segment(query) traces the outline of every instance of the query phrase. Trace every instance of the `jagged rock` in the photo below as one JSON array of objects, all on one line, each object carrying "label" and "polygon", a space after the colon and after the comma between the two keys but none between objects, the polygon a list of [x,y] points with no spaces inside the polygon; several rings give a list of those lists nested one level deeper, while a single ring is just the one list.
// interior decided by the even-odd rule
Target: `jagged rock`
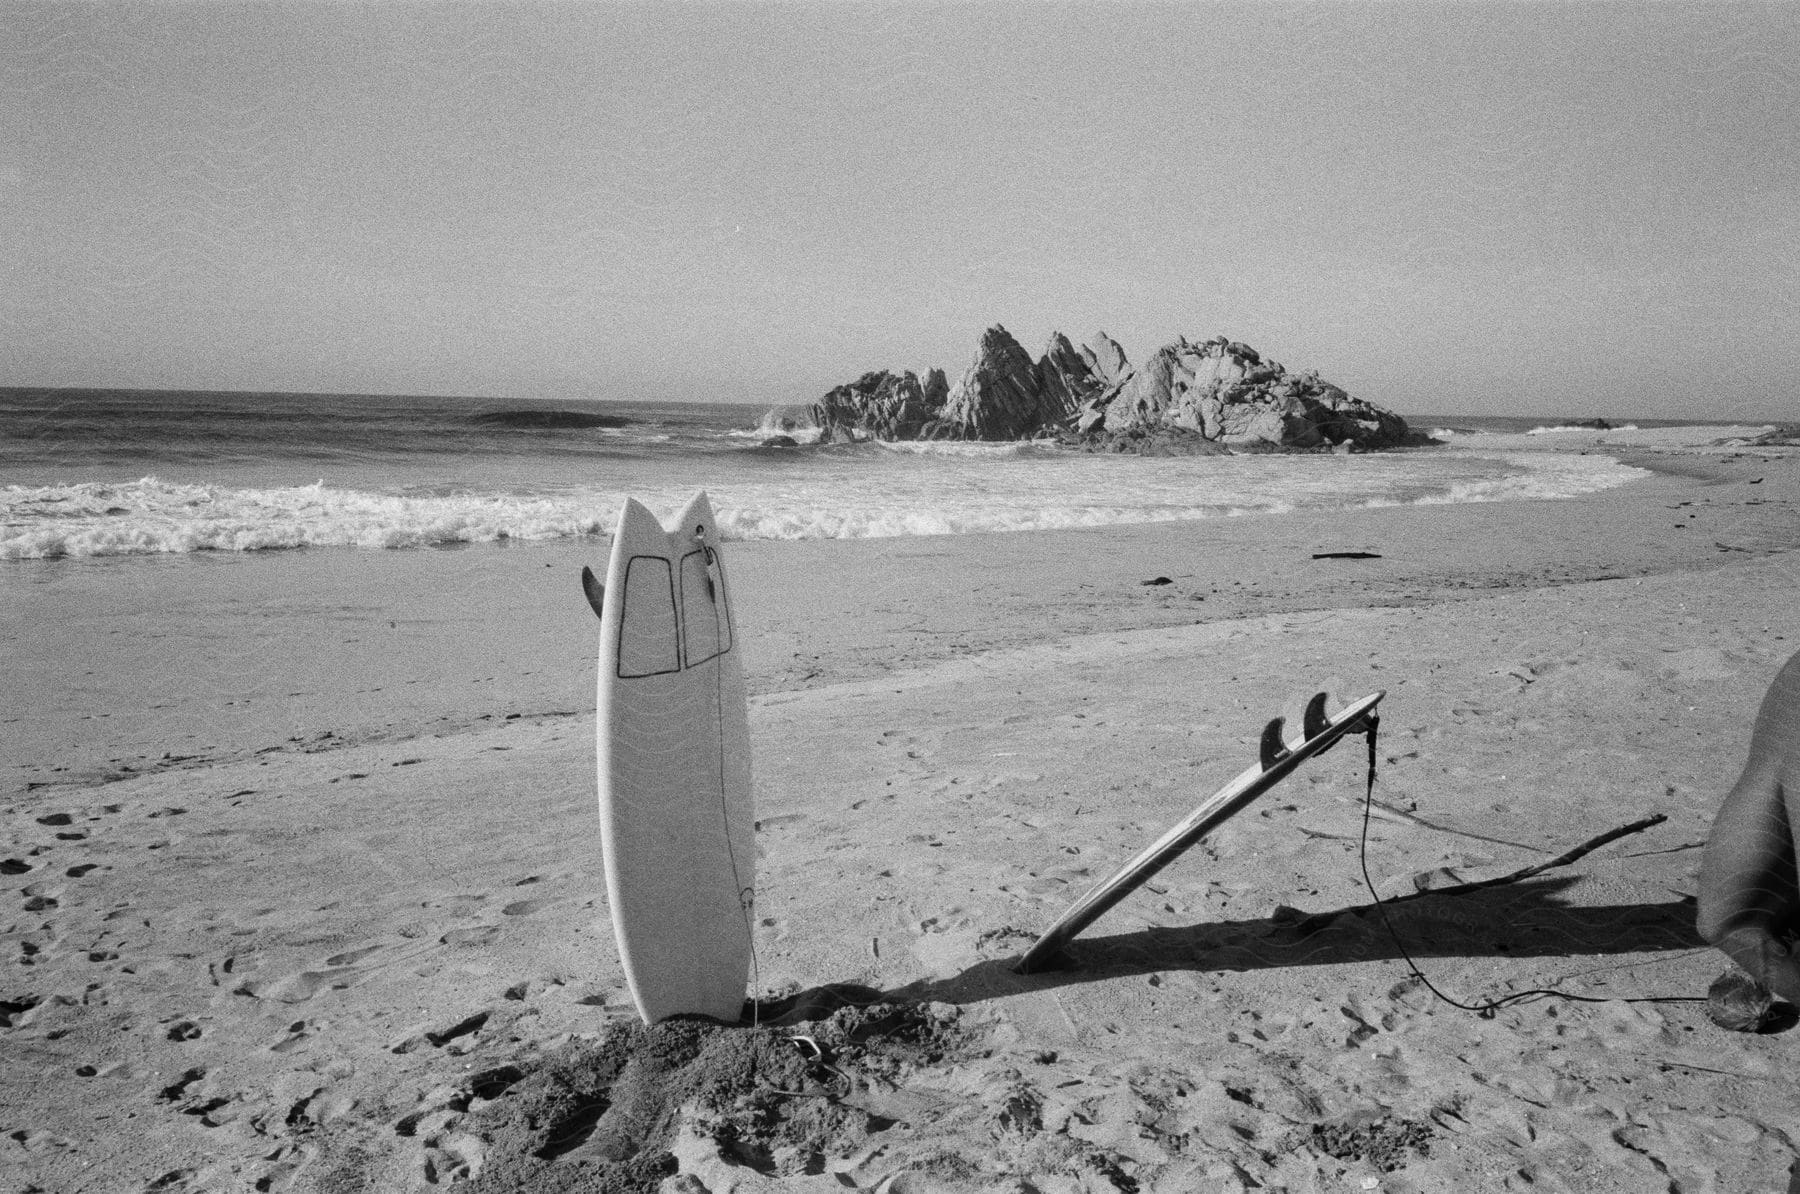
[{"label": "jagged rock", "polygon": [[1093,372],[1088,353],[1077,349],[1061,332],[1053,333],[1036,367],[1039,391],[1040,429],[1062,427],[1082,405],[1103,391],[1107,383]]},{"label": "jagged rock", "polygon": [[1102,330],[1097,332],[1093,339],[1080,350],[1092,374],[1105,385],[1112,385],[1122,380],[1131,370],[1125,353],[1121,345]]},{"label": "jagged rock", "polygon": [[1080,419],[1083,430],[1091,432],[1106,431],[1117,437],[1161,426],[1174,399],[1175,377],[1174,364],[1175,348],[1169,347],[1158,351],[1140,368],[1127,374],[1090,403]]},{"label": "jagged rock", "polygon": [[[1433,442],[1423,432],[1414,432],[1400,415],[1365,400],[1355,398],[1331,383],[1320,383],[1312,398],[1321,408],[1312,412],[1312,416],[1322,435],[1333,444],[1347,444],[1364,448],[1379,448],[1421,444]],[[1317,381],[1316,372],[1308,375]]]},{"label": "jagged rock", "polygon": [[[888,371],[870,371],[851,384],[837,386],[811,407],[811,418],[821,431],[819,442],[824,443],[874,438],[890,440],[917,439],[927,424],[940,410],[928,403],[925,390],[914,373],[907,371],[897,375]],[[933,370],[936,379],[941,383],[942,371]]]},{"label": "jagged rock", "polygon": [[1187,456],[1232,454],[1233,449],[1219,442],[1207,439],[1198,432],[1190,429],[1173,427],[1147,428],[1110,436],[1070,437],[1064,441],[1071,446],[1093,451],[1146,456]]},{"label": "jagged rock", "polygon": [[922,386],[913,373],[872,372],[825,395],[812,409],[822,442],[850,439],[1014,440],[1051,434],[1088,449],[1144,453],[1385,448],[1430,441],[1411,431],[1398,415],[1349,394],[1310,371],[1294,374],[1248,346],[1221,336],[1197,344],[1181,337],[1132,370],[1122,348],[1102,331],[1079,350],[1061,333],[1053,334],[1037,363],[1001,325],[986,330],[973,363],[952,388],[941,369],[930,369]]},{"label": "jagged rock", "polygon": [[949,393],[942,413],[925,429],[927,438],[970,440],[1014,440],[1031,436],[1046,425],[1037,368],[1021,345],[998,323],[984,333],[974,361]]},{"label": "jagged rock", "polygon": [[1148,363],[1091,400],[1076,416],[1075,423],[1083,437],[1132,442],[1160,429],[1176,428],[1197,432],[1206,439],[1244,450],[1279,448],[1319,448],[1341,445],[1368,448],[1397,446],[1417,440],[1400,417],[1320,379],[1316,372],[1291,374],[1277,362],[1267,360],[1247,345],[1217,337],[1196,345],[1183,338],[1157,352]]},{"label": "jagged rock", "polygon": [[923,391],[926,407],[933,412],[941,412],[948,399],[949,386],[945,372],[942,368],[933,367],[928,370],[923,385]]}]

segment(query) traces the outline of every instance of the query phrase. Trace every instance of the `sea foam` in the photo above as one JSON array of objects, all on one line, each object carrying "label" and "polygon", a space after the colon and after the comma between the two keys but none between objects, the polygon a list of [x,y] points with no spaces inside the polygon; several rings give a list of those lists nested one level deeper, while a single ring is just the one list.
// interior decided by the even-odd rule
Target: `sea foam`
[{"label": "sea foam", "polygon": [[0,488],[0,559],[286,549],[313,546],[404,548],[458,542],[553,538],[598,533],[611,520],[586,503],[489,495],[409,497],[330,488],[323,484],[273,489],[235,489],[203,484],[172,484],[148,477],[129,484],[90,483],[34,488]]},{"label": "sea foam", "polygon": [[1347,457],[1289,456],[1126,458],[1009,446],[938,446],[800,452],[773,465],[725,468],[719,460],[617,477],[612,484],[467,489],[453,484],[409,486],[396,493],[317,482],[303,486],[245,487],[158,480],[0,487],[0,560],[333,547],[413,548],[456,543],[555,539],[608,533],[628,493],[667,519],[700,487],[710,491],[725,536],[736,539],[862,538],[1044,530],[1319,510],[1568,497],[1614,486],[1644,474],[1604,456],[1537,452],[1469,453],[1451,449]]}]

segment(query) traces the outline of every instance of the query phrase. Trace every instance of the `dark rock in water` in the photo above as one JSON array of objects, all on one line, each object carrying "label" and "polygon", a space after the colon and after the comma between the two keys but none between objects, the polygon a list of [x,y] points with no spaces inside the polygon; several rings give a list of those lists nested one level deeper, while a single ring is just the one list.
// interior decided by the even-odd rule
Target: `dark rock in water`
[{"label": "dark rock in water", "polygon": [[777,434],[763,439],[758,446],[765,448],[796,448],[800,446],[797,440],[790,436],[782,434]]},{"label": "dark rock in water", "polygon": [[[864,439],[905,440],[918,438],[928,422],[939,410],[928,403],[925,390],[914,373],[907,371],[897,375],[888,371],[870,371],[852,383],[834,388],[811,408],[812,422],[822,430],[818,443],[843,442]],[[933,371],[941,384],[942,371]]]},{"label": "dark rock in water", "polygon": [[1234,449],[1222,443],[1205,438],[1199,431],[1176,427],[1143,427],[1117,434],[1077,434],[1063,437],[1065,445],[1090,451],[1160,457],[1226,455],[1233,453]]},{"label": "dark rock in water", "polygon": [[[1800,446],[1800,425],[1792,424],[1777,425],[1753,437],[1740,441],[1727,441],[1749,447],[1768,446]],[[1761,478],[1751,483],[1760,483]]]},{"label": "dark rock in water", "polygon": [[556,429],[619,428],[629,425],[633,420],[620,416],[578,411],[525,409],[482,412],[471,416],[470,421],[478,425],[522,429]]}]

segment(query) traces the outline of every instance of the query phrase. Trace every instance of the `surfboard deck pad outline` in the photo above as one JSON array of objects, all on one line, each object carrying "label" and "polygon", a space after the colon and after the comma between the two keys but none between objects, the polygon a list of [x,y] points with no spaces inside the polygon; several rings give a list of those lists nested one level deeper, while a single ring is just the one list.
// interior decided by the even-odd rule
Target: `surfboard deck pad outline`
[{"label": "surfboard deck pad outline", "polygon": [[700,492],[666,529],[643,504],[628,498],[619,514],[604,586],[584,567],[582,591],[601,621],[596,702],[596,750],[600,823],[609,907],[625,979],[641,1017],[647,1025],[684,1013],[735,1023],[742,1013],[751,966],[754,889],[754,826],[746,691],[717,528],[708,497]]}]

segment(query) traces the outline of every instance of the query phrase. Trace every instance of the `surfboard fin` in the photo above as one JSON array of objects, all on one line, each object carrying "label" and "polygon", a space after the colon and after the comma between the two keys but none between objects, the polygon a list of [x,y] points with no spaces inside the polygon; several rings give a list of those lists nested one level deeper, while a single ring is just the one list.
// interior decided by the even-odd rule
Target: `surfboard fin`
[{"label": "surfboard fin", "polygon": [[1329,721],[1326,711],[1329,693],[1322,691],[1313,695],[1306,706],[1303,721],[1305,739],[1312,739],[1328,729]]},{"label": "surfboard fin", "polygon": [[1269,722],[1262,733],[1260,751],[1262,767],[1266,770],[1273,767],[1291,752],[1283,740],[1283,730],[1286,718],[1276,717]]},{"label": "surfboard fin", "polygon": [[603,616],[605,592],[603,585],[595,576],[590,567],[583,565],[581,579],[584,593],[589,604],[596,616]]}]

